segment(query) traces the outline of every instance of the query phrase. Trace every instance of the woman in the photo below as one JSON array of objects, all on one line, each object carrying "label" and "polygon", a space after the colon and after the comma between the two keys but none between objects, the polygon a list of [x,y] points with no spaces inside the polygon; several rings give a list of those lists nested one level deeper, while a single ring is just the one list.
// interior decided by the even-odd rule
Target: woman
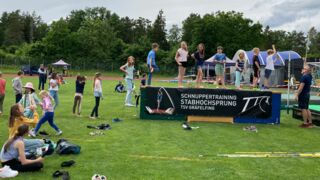
[{"label": "woman", "polygon": [[56,73],[52,73],[50,82],[49,87],[49,91],[51,98],[52,96],[55,102],[54,109],[56,109],[56,108],[59,104],[58,92],[59,88],[59,82],[58,77]]},{"label": "woman", "polygon": [[199,88],[201,88],[204,86],[201,86],[203,75],[202,67],[204,62],[205,52],[205,47],[203,43],[201,43],[198,45],[198,49],[197,52],[193,53],[192,56],[196,61],[197,78],[196,80],[197,86],[195,87]]},{"label": "woman", "polygon": [[245,73],[245,55],[243,51],[242,51],[238,54],[238,58],[236,62],[236,79],[235,83],[236,89],[240,90],[242,89],[240,85],[241,77],[241,75],[244,71]]},{"label": "woman", "polygon": [[98,111],[101,97],[103,100],[102,89],[102,84],[101,77],[101,73],[97,72],[95,75],[93,83],[93,87],[95,99],[95,105],[90,116],[91,119],[95,119],[98,118]]},{"label": "woman", "polygon": [[18,129],[17,133],[11,138],[6,142],[2,148],[0,156],[2,166],[8,166],[12,169],[21,172],[35,171],[39,171],[43,166],[43,160],[45,160],[41,157],[38,157],[38,158],[34,160],[30,160],[26,158],[24,149],[25,145],[23,139],[24,136],[28,134],[29,130],[28,126],[26,125],[20,125]]},{"label": "woman", "polygon": [[178,72],[179,70],[178,79],[178,86],[179,88],[183,87],[183,80],[185,73],[187,65],[188,51],[187,43],[184,41],[182,41],[180,47],[177,51],[175,57],[175,59],[178,65]]},{"label": "woman", "polygon": [[34,115],[34,112],[37,106],[40,102],[39,98],[37,96],[33,87],[33,84],[30,82],[29,82],[22,88],[25,88],[25,92],[22,98],[19,102],[23,107],[24,109],[24,116],[32,119]]}]

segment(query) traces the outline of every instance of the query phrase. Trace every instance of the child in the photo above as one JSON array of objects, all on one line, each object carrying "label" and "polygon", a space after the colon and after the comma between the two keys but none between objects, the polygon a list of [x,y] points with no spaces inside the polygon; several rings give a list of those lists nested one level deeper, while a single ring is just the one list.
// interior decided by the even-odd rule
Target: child
[{"label": "child", "polygon": [[240,52],[238,56],[238,58],[236,62],[236,76],[235,85],[238,90],[241,90],[240,82],[241,80],[241,75],[245,70],[245,66],[244,68],[245,62],[245,56],[244,52]]},{"label": "child", "polygon": [[179,88],[183,87],[183,80],[185,73],[187,65],[188,51],[187,43],[183,41],[182,41],[180,45],[180,47],[177,51],[175,57],[175,59],[178,65],[178,72],[179,70],[178,79],[178,86]]},{"label": "child", "polygon": [[129,56],[127,59],[127,63],[124,65],[120,67],[120,70],[126,73],[125,82],[126,80],[126,90],[127,90],[125,102],[125,106],[129,107],[133,107],[134,106],[131,101],[132,97],[133,87],[133,76],[135,68],[134,67],[134,58],[133,56]]},{"label": "child", "polygon": [[76,112],[76,107],[77,109],[77,115],[79,118],[81,113],[81,109],[83,94],[85,85],[86,77],[78,75],[76,81],[76,90],[74,98],[73,113],[75,116]]},{"label": "child", "polygon": [[33,114],[37,106],[40,102],[39,98],[37,96],[33,87],[33,84],[30,82],[29,82],[22,88],[25,88],[25,92],[20,101],[18,102],[23,106],[24,110],[24,116],[28,118],[33,118]]},{"label": "child", "polygon": [[199,88],[201,88],[204,86],[201,86],[203,76],[202,67],[204,62],[205,52],[205,47],[203,43],[200,43],[198,46],[198,51],[192,54],[192,56],[196,61],[197,78],[196,79],[197,86],[195,87]]},{"label": "child", "polygon": [[101,73],[99,72],[98,71],[95,75],[93,82],[93,87],[95,99],[95,105],[90,116],[91,119],[95,119],[98,118],[98,111],[101,97],[103,100],[102,90],[102,86]]},{"label": "child", "polygon": [[142,74],[142,79],[141,80],[140,87],[145,87],[146,85],[146,74],[144,74],[146,73]]},{"label": "child", "polygon": [[121,93],[125,92],[125,90],[124,86],[120,80],[119,83],[116,85],[115,90],[116,92]]},{"label": "child", "polygon": [[156,53],[159,49],[159,45],[157,43],[153,43],[152,46],[152,50],[149,51],[147,58],[148,74],[148,78],[147,85],[149,86],[151,85],[152,77],[154,71],[159,71],[159,69],[157,65],[156,64]]},{"label": "child", "polygon": [[13,137],[15,133],[16,133],[19,126],[23,124],[34,126],[38,123],[39,119],[39,116],[37,112],[34,112],[33,115],[33,119],[28,118],[23,116],[24,110],[24,109],[22,105],[20,104],[16,104],[12,106],[10,111],[9,126],[9,138]]},{"label": "child", "polygon": [[59,103],[59,99],[58,95],[59,85],[60,85],[58,77],[56,73],[52,73],[49,85],[49,90],[50,96],[54,99],[55,105],[54,104],[54,109],[56,109],[56,107],[57,107]]},{"label": "child", "polygon": [[277,61],[277,57],[276,60],[275,60],[273,60],[273,57],[276,53],[275,45],[272,45],[272,49],[267,50],[268,57],[267,57],[266,61],[265,74],[264,89],[269,89],[269,84],[270,86],[269,80],[272,73],[273,70],[274,72],[274,65],[275,61],[276,61]]},{"label": "child", "polygon": [[6,80],[2,78],[2,72],[0,72],[0,115],[4,114],[3,113],[3,104],[5,96],[6,90]]},{"label": "child", "polygon": [[23,73],[24,72],[20,71],[16,74],[19,75],[13,79],[12,82],[12,86],[14,90],[16,98],[16,101],[14,102],[18,103],[21,100],[22,96],[22,83],[21,79],[23,75]]},{"label": "child", "polygon": [[56,130],[58,136],[62,134],[62,131],[58,128],[54,122],[54,109],[52,105],[52,98],[47,91],[43,90],[38,94],[41,96],[42,101],[41,105],[44,112],[44,114],[36,126],[36,128],[30,132],[30,134],[32,137],[36,137],[37,132],[38,132],[42,125],[43,124],[47,121],[48,121],[50,126]]},{"label": "child", "polygon": [[217,86],[219,89],[219,83],[220,81],[224,89],[225,88],[226,88],[225,84],[224,71],[224,65],[226,62],[226,56],[223,52],[223,47],[219,46],[217,48],[217,53],[209,59],[205,61],[211,61],[215,63],[215,67],[216,81],[218,86]]},{"label": "child", "polygon": [[259,59],[260,49],[256,47],[256,48],[253,49],[254,56],[253,57],[253,69],[254,73],[253,78],[253,88],[257,88],[257,84],[260,77],[260,63]]}]

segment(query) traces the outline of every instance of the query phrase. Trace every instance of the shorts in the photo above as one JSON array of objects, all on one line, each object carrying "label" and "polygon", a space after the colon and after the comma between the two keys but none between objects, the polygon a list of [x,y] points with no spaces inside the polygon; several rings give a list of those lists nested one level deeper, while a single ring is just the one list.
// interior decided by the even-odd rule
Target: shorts
[{"label": "shorts", "polygon": [[301,109],[309,109],[309,105],[310,95],[309,93],[307,94],[300,94],[298,98],[298,107]]},{"label": "shorts", "polygon": [[255,78],[259,78],[260,76],[260,71],[258,69],[254,69],[254,76]]},{"label": "shorts", "polygon": [[269,79],[270,75],[271,77],[272,70],[268,69],[265,69],[265,78],[268,79]]},{"label": "shorts", "polygon": [[204,61],[197,61],[196,65],[196,69],[202,69],[202,67],[204,63]]},{"label": "shorts", "polygon": [[186,62],[180,62],[182,67],[186,68],[188,65],[188,63]]},{"label": "shorts", "polygon": [[222,64],[216,64],[215,67],[215,74],[218,76],[222,76],[224,72],[224,65]]}]

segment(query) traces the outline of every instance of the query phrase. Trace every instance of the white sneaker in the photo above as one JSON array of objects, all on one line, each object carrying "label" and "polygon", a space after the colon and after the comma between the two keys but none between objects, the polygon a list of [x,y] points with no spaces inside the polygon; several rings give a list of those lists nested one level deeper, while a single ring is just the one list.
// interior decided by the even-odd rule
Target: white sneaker
[{"label": "white sneaker", "polygon": [[90,119],[95,119],[97,118],[93,116],[89,116]]},{"label": "white sneaker", "polygon": [[34,130],[30,130],[29,133],[30,136],[34,138],[36,137],[36,134]]},{"label": "white sneaker", "polygon": [[56,135],[58,136],[62,135],[63,132],[60,130],[59,130]]},{"label": "white sneaker", "polygon": [[125,106],[129,107],[133,107],[135,106],[129,103],[126,103]]},{"label": "white sneaker", "polygon": [[13,170],[8,166],[4,166],[0,171],[0,178],[9,178],[14,177],[18,175],[18,171]]}]

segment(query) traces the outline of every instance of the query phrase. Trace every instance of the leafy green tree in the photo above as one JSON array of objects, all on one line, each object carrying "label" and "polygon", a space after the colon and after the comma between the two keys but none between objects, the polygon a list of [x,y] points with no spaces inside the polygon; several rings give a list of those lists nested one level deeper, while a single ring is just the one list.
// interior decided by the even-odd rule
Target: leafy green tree
[{"label": "leafy green tree", "polygon": [[153,24],[150,33],[150,38],[152,42],[156,42],[160,45],[161,49],[167,50],[169,49],[169,45],[166,38],[166,28],[165,30],[166,24],[166,20],[162,10],[160,10],[158,15]]}]

